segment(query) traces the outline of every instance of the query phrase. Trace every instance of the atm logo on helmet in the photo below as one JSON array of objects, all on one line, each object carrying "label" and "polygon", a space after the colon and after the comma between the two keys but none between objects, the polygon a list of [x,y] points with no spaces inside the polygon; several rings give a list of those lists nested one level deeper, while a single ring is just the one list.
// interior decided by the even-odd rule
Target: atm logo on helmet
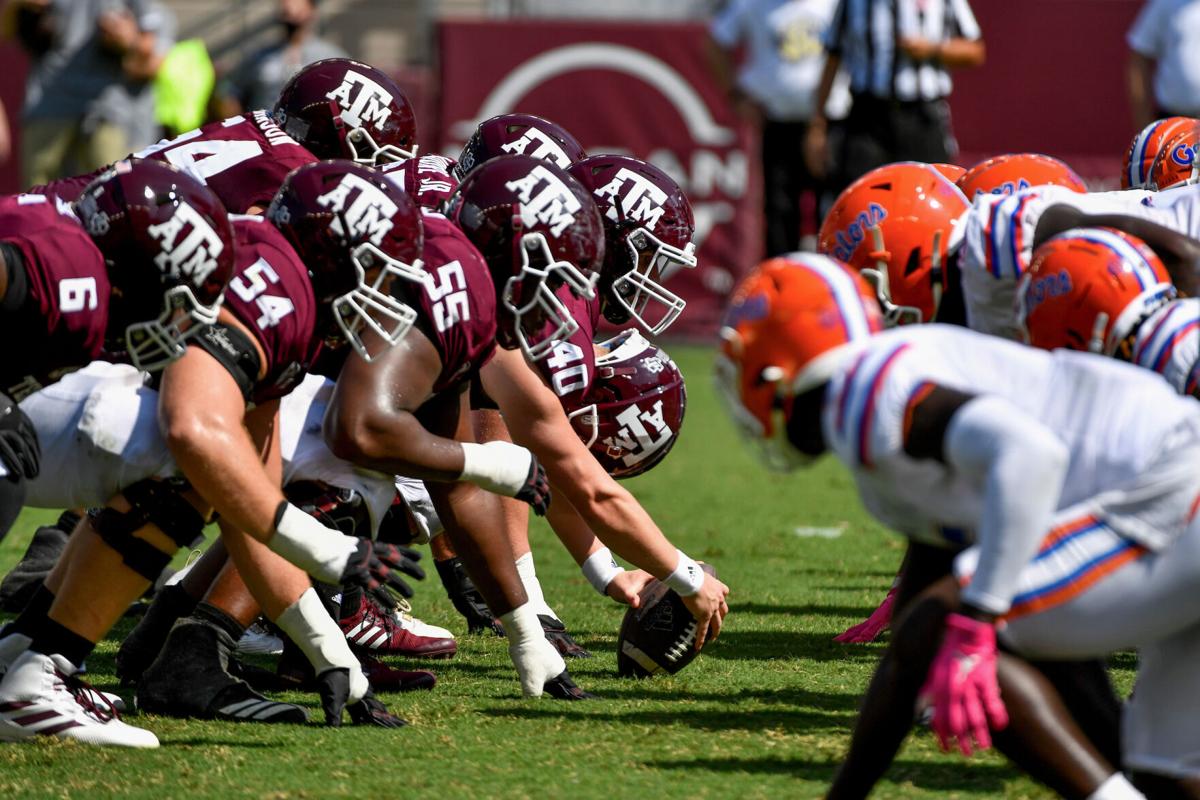
[{"label": "atm logo on helmet", "polygon": [[330,226],[336,233],[354,241],[367,240],[377,246],[382,246],[383,239],[393,227],[392,217],[398,210],[395,204],[382,189],[356,174],[347,174],[333,190],[317,198],[318,204],[331,210],[335,216]]},{"label": "atm logo on helmet", "polygon": [[159,269],[172,278],[185,277],[197,285],[202,284],[217,267],[217,260],[223,250],[223,243],[206,218],[185,202],[180,202],[170,220],[146,228],[149,234],[160,246],[161,250],[154,260]]},{"label": "atm logo on helmet", "polygon": [[642,411],[638,405],[632,405],[616,415],[616,420],[623,426],[613,435],[605,438],[603,442],[615,456],[619,454],[622,463],[627,467],[632,467],[653,455],[671,441],[673,433],[664,418],[662,400],[657,400],[649,411]]},{"label": "atm logo on helmet", "polygon": [[848,262],[851,256],[865,237],[869,229],[882,223],[887,217],[887,210],[878,203],[872,202],[865,211],[859,213],[855,219],[845,228],[835,232],[833,247],[830,255],[844,262]]},{"label": "atm logo on helmet", "polygon": [[367,77],[352,70],[347,70],[339,87],[325,94],[328,99],[337,101],[343,112],[342,116],[354,127],[363,127],[370,123],[377,131],[385,124],[391,112],[389,105],[392,99],[391,94],[381,85]]},{"label": "atm logo on helmet", "polygon": [[595,190],[595,196],[609,199],[609,206],[605,214],[612,222],[619,222],[625,219],[638,221],[652,231],[665,212],[663,205],[667,199],[667,194],[660,188],[642,176],[630,170],[621,168],[609,183]]},{"label": "atm logo on helmet", "polygon": [[520,138],[500,146],[503,151],[510,154],[524,154],[540,160],[550,161],[565,170],[572,164],[571,160],[556,141],[538,128],[532,126],[527,128]]},{"label": "atm logo on helmet", "polygon": [[526,177],[505,183],[506,188],[516,193],[520,201],[520,213],[529,226],[535,221],[546,225],[554,236],[559,236],[575,222],[575,215],[583,206],[563,181],[544,166],[539,165],[534,167]]}]

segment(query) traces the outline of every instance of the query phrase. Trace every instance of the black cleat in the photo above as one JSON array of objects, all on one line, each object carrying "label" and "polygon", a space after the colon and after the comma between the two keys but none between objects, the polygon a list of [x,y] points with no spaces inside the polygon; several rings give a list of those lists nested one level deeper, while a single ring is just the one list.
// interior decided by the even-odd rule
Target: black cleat
[{"label": "black cleat", "polygon": [[538,614],[538,618],[548,641],[553,645],[564,658],[591,658],[592,654],[576,642],[567,631],[563,622],[551,616]]},{"label": "black cleat", "polygon": [[436,568],[454,608],[466,619],[470,634],[489,632],[501,637],[505,636],[502,625],[493,615],[476,587],[471,580],[461,560],[456,558],[435,562]]},{"label": "black cleat", "polygon": [[192,613],[198,604],[179,584],[163,588],[157,595],[142,618],[123,642],[116,655],[116,673],[121,686],[135,685],[146,670],[156,659],[176,622]]},{"label": "black cleat", "polygon": [[35,532],[19,562],[0,582],[0,611],[18,613],[23,610],[54,567],[80,517],[72,511],[64,511],[55,524],[39,527]]},{"label": "black cleat", "polygon": [[597,696],[586,691],[575,684],[568,671],[565,670],[556,677],[544,683],[544,692],[552,698],[571,701],[597,699]]}]

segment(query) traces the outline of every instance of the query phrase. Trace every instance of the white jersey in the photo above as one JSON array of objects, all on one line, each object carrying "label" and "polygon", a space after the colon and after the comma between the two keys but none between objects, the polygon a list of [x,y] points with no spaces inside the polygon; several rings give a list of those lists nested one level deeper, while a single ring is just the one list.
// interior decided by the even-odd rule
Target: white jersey
[{"label": "white jersey", "polygon": [[1141,201],[1154,193],[1142,191],[1129,191],[1081,194],[1060,186],[1038,186],[1009,195],[980,195],[959,221],[955,233],[959,249],[958,260],[968,326],[973,330],[1015,340],[1019,338],[1015,312],[1016,287],[1021,276],[1030,266],[1037,223],[1046,209],[1056,205],[1068,205],[1089,213],[1125,213],[1148,217],[1152,212]]},{"label": "white jersey", "polygon": [[1123,535],[1156,550],[1182,531],[1200,484],[1200,472],[1164,465],[1163,454],[1200,439],[1200,409],[1144,370],[1103,357],[1067,351],[1044,352],[946,324],[895,328],[871,338],[861,353],[844,363],[830,383],[823,415],[824,432],[831,449],[851,469],[866,508],[883,522],[911,538],[937,543],[970,542],[984,507],[982,487],[937,460],[915,460],[904,451],[905,425],[912,408],[931,384],[1005,399],[1056,435],[1069,449],[1071,457],[1058,509],[1090,502],[1090,510]]},{"label": "white jersey", "polygon": [[1198,383],[1200,376],[1200,299],[1189,298],[1168,302],[1140,324],[1135,339],[1132,356],[1133,363],[1162,375],[1179,393],[1200,398]]},{"label": "white jersey", "polygon": [[1200,184],[1193,184],[1149,194],[1128,210],[1129,215],[1142,217],[1193,238],[1200,238]]}]

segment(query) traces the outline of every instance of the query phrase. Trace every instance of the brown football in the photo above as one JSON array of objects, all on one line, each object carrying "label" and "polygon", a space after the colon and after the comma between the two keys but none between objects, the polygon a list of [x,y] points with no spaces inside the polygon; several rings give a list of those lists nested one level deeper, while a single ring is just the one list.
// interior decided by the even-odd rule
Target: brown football
[{"label": "brown football", "polygon": [[[649,677],[660,672],[677,673],[694,660],[698,652],[694,647],[698,624],[678,594],[656,578],[641,591],[641,608],[630,608],[625,614],[618,637],[617,667],[620,677]],[[701,569],[716,578],[716,571],[710,564],[704,563]]]}]

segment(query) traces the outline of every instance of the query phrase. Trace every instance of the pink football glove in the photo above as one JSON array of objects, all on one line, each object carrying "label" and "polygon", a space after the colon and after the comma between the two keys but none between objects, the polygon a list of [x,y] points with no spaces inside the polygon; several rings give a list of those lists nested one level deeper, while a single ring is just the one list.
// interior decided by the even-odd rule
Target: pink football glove
[{"label": "pink football glove", "polygon": [[841,643],[868,643],[873,641],[889,626],[895,602],[896,588],[894,584],[880,605],[866,620],[851,627],[834,638],[834,641]]},{"label": "pink football glove", "polygon": [[972,755],[971,738],[980,750],[991,747],[989,727],[1000,731],[1008,725],[1008,715],[1000,696],[996,673],[997,656],[994,625],[951,612],[946,618],[944,639],[919,694],[919,699],[933,706],[932,727],[938,736],[943,750],[949,751],[952,740],[957,739],[961,750],[967,756]]}]

